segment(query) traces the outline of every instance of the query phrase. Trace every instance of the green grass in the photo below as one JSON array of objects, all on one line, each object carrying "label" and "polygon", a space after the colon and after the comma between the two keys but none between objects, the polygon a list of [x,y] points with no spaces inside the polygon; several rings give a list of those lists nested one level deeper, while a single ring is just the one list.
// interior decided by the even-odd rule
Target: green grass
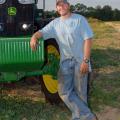
[{"label": "green grass", "polygon": [[92,57],[91,57],[93,61],[93,68],[100,69],[98,68],[103,68],[107,66],[113,66],[120,67],[120,57],[119,53],[120,55],[120,50],[112,49],[94,49],[93,47],[92,53]]},{"label": "green grass", "polygon": [[[102,106],[105,106],[106,105],[120,108],[120,86],[119,88],[120,84],[120,77],[119,70],[114,67],[115,68],[106,67],[108,68],[105,68],[101,69],[95,79],[96,80],[93,80],[91,89],[90,94],[91,99],[90,100],[90,105],[91,103],[93,110],[97,105],[97,109]],[[105,74],[105,69],[109,71],[108,73],[106,72]],[[110,69],[113,69],[113,71],[108,70]]]},{"label": "green grass", "polygon": [[[90,88],[89,97],[89,105],[93,111],[98,111],[105,106],[111,106],[120,108],[120,56],[120,41],[119,34],[120,34],[117,30],[101,21],[97,20],[90,19],[89,21],[92,27],[95,34],[92,51],[92,61],[93,71],[90,83],[91,84]],[[42,100],[34,101],[31,99],[27,99],[23,96],[9,96],[9,94],[1,94],[0,99],[0,120],[68,120],[71,118],[71,114],[69,110],[64,106],[58,106],[47,104]],[[1,91],[2,89],[4,90],[6,88],[2,88]]]},{"label": "green grass", "polygon": [[[89,95],[90,97],[89,101],[90,105],[93,110],[100,110],[101,106],[103,108],[102,106],[109,106],[116,107],[120,108],[120,85],[120,42],[119,35],[120,33],[114,28],[108,25],[106,25],[106,23],[99,21],[95,20],[97,21],[95,22],[90,21],[91,25],[92,26],[95,33],[95,37],[93,43],[92,53],[92,57],[93,75],[91,82],[91,87]],[[117,22],[118,23],[120,24],[120,22]],[[116,22],[112,22],[115,23],[117,23]]]},{"label": "green grass", "polygon": [[89,20],[90,24],[91,22],[91,27],[93,28],[94,36],[95,39],[97,39],[101,38],[99,39],[104,38],[110,38],[114,35],[111,33],[115,33],[117,31],[111,26],[109,26],[105,24],[105,22],[97,20],[93,21],[95,20]]},{"label": "green grass", "polygon": [[6,96],[1,96],[0,101],[0,120],[64,120],[69,118],[70,114],[67,109],[68,108],[53,105],[47,104],[43,102],[39,101],[40,102],[33,102],[32,100],[19,98],[20,97],[9,97],[5,95]]}]

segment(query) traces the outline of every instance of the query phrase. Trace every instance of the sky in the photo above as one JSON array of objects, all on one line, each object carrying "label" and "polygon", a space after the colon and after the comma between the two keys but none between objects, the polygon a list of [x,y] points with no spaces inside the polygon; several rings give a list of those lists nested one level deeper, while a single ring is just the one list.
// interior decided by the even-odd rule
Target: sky
[{"label": "sky", "polygon": [[[110,5],[114,10],[116,8],[120,10],[120,0],[67,0],[71,3],[70,4],[74,5],[78,3],[81,3],[87,6],[88,7],[89,6],[96,7],[98,5],[102,6],[106,5]],[[46,1],[46,5],[45,9],[48,10],[55,10],[56,8],[56,4],[55,6],[56,0],[44,0]],[[43,3],[43,0],[38,0],[38,8],[44,8],[42,7]]]}]

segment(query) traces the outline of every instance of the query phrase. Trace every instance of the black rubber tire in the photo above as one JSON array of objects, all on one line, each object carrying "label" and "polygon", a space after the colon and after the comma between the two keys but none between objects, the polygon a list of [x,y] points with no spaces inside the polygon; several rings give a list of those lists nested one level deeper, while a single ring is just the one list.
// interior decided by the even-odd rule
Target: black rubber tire
[{"label": "black rubber tire", "polygon": [[[40,79],[41,89],[45,96],[46,100],[46,102],[48,102],[52,104],[59,104],[61,101],[60,96],[59,98],[58,92],[52,93],[48,90],[44,82],[43,77],[44,76],[40,76]],[[48,55],[48,51],[47,47],[50,45],[54,46],[58,52],[59,54],[59,48],[57,42],[53,39],[48,39],[50,40],[46,40],[45,43],[45,52],[46,50],[45,54],[46,52],[45,56],[46,62],[45,60],[46,65],[48,61],[47,53]]]},{"label": "black rubber tire", "polygon": [[40,80],[41,88],[42,92],[44,93],[46,102],[47,102],[53,105],[55,104],[59,104],[61,101],[60,96],[59,98],[58,92],[54,93],[50,93],[46,87],[44,81],[43,82],[43,78],[44,77],[40,76]]}]

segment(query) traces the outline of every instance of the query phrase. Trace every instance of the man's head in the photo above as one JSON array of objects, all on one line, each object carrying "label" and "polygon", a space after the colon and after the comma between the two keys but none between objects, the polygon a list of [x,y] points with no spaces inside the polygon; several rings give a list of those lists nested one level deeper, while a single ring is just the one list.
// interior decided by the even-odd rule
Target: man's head
[{"label": "man's head", "polygon": [[57,12],[62,16],[64,16],[70,12],[70,5],[68,1],[66,0],[57,0],[56,4]]},{"label": "man's head", "polygon": [[67,0],[57,0],[56,5],[56,6],[60,4],[61,2],[64,3],[69,4]]}]

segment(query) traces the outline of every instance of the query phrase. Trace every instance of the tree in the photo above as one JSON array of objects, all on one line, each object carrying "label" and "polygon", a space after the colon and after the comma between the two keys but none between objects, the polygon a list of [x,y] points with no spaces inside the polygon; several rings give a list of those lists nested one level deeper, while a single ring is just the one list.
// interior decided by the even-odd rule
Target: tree
[{"label": "tree", "polygon": [[101,19],[102,17],[102,8],[99,4],[95,9],[95,16],[94,17],[98,19]]},{"label": "tree", "polygon": [[70,8],[72,12],[75,12],[75,6],[73,5],[71,5]]},{"label": "tree", "polygon": [[116,21],[120,20],[120,11],[118,9],[114,9],[113,12],[113,20],[118,20]]},{"label": "tree", "polygon": [[84,15],[86,13],[87,9],[87,7],[83,4],[78,3],[78,4],[75,5],[75,11],[79,13]]},{"label": "tree", "polygon": [[94,10],[96,9],[92,7],[88,7],[86,12],[86,16],[89,17],[95,17],[96,10]]},{"label": "tree", "polygon": [[102,9],[102,19],[106,21],[108,20],[112,20],[113,13],[112,10],[111,6],[107,5],[105,5]]}]

